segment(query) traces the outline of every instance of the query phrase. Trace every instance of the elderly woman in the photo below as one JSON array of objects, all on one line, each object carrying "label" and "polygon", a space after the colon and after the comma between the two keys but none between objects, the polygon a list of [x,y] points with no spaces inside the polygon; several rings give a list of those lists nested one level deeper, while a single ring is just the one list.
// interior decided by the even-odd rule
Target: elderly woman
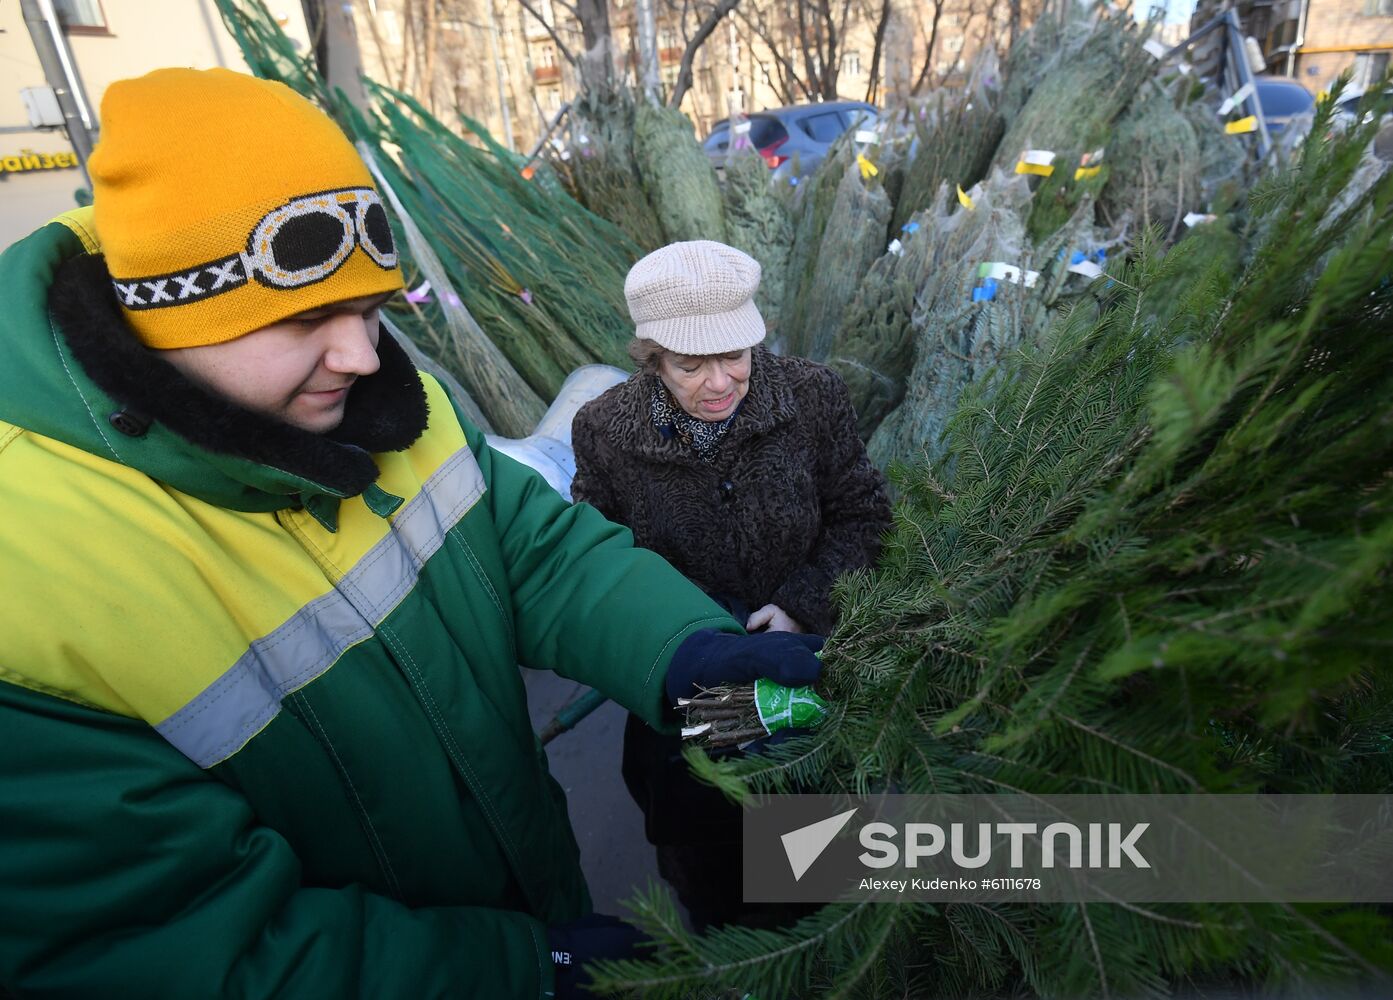
[{"label": "elderly woman", "polygon": [[[637,544],[656,551],[744,621],[748,630],[829,632],[836,622],[829,591],[839,574],[872,563],[891,517],[883,480],[866,456],[846,387],[832,370],[809,361],[776,356],[761,347],[766,327],[752,298],[760,280],[760,264],[739,250],[708,240],[667,245],[636,263],[624,287],[637,335],[629,349],[640,371],[580,409],[573,426],[576,472],[571,493],[632,530]],[[646,815],[649,839],[659,848],[660,870],[676,889],[698,927],[732,918],[739,912],[739,813],[687,775],[677,738],[661,736],[631,716],[625,735],[624,778]]]}]

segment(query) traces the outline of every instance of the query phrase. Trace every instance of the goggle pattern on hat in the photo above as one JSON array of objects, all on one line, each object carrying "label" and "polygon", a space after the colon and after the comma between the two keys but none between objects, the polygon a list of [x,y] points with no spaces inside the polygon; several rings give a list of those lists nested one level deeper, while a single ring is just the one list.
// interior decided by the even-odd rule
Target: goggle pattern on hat
[{"label": "goggle pattern on hat", "polygon": [[112,278],[122,306],[131,311],[191,304],[243,286],[253,277],[261,284],[272,288],[295,289],[327,279],[340,268],[358,245],[376,265],[387,271],[397,266],[398,257],[385,210],[377,193],[370,188],[345,188],[298,197],[267,213],[253,228],[244,251],[174,273],[142,278]]}]

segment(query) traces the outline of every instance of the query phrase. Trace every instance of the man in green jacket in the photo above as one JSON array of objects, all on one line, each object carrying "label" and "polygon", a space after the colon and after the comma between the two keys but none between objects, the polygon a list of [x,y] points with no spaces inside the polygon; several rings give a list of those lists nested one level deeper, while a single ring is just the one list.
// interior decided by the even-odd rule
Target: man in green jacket
[{"label": "man in green jacket", "polygon": [[612,951],[623,927],[592,915],[563,798],[530,727],[518,664],[547,668],[592,685],[659,727],[668,701],[692,686],[762,676],[803,684],[817,675],[816,640],[743,635],[738,625],[657,557],[585,505],[568,506],[533,472],[490,450],[437,383],[417,373],[399,346],[378,330],[377,308],[403,285],[391,230],[371,178],[335,125],[287,88],[225,71],[166,70],[109,87],[103,106],[103,139],[90,164],[96,202],[44,227],[0,256],[5,319],[0,370],[0,636],[0,991],[47,996],[544,997],[557,990],[549,938],[579,960]]}]

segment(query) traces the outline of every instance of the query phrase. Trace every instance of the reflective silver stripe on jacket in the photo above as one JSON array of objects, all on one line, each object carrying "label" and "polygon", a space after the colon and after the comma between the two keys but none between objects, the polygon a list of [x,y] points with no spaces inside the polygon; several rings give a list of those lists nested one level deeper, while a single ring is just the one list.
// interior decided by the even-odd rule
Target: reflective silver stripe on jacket
[{"label": "reflective silver stripe on jacket", "polygon": [[322,675],[346,649],[368,637],[414,586],[424,563],[443,545],[447,533],[473,506],[486,490],[481,470],[469,448],[461,448],[432,474],[419,493],[398,512],[388,531],[339,582],[334,590],[311,601],[269,634],[254,641],[227,671],[178,711],[155,727],[164,738],[202,768],[209,768],[237,752],[280,711],[282,697]]}]

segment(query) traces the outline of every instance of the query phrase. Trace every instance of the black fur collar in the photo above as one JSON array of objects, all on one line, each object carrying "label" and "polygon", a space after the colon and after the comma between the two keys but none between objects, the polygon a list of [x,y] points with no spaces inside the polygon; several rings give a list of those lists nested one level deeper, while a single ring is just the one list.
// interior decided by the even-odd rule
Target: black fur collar
[{"label": "black fur collar", "polygon": [[428,421],[426,396],[414,366],[400,346],[383,330],[378,347],[381,368],[371,376],[360,377],[352,388],[343,423],[328,435],[315,434],[253,412],[213,394],[186,378],[173,366],[138,341],[124,320],[102,255],[85,255],[69,259],[59,268],[50,289],[49,307],[74,356],[93,382],[124,407],[163,426],[199,447],[288,471],[346,496],[358,495],[376,480],[379,472],[369,453],[405,450],[422,434]]}]

